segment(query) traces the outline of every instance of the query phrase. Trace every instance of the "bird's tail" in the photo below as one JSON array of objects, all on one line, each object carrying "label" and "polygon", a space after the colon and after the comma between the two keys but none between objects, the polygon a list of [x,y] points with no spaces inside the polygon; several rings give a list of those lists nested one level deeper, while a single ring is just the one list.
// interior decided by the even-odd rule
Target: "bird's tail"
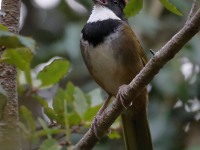
[{"label": "bird's tail", "polygon": [[153,150],[150,131],[148,122],[147,117],[147,108],[146,110],[147,98],[146,91],[139,96],[138,96],[136,101],[131,105],[129,109],[125,111],[122,115],[122,119],[124,136],[125,142],[126,150]]}]

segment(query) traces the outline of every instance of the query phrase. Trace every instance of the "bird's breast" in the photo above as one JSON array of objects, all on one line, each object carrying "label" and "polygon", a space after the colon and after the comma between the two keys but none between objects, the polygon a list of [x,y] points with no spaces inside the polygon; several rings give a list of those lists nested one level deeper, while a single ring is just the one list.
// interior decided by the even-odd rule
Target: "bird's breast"
[{"label": "bird's breast", "polygon": [[107,91],[112,94],[115,94],[118,89],[117,85],[118,79],[115,77],[118,75],[120,66],[119,65],[117,61],[114,57],[114,52],[112,48],[108,45],[104,43],[99,46],[98,46],[89,52],[90,61],[91,67],[91,73],[97,82]]},{"label": "bird's breast", "polygon": [[122,84],[126,84],[130,82],[143,66],[139,56],[138,57],[137,49],[139,48],[138,43],[134,40],[132,36],[133,36],[132,32],[125,32],[125,30],[131,31],[129,26],[119,21],[113,20],[104,21],[86,24],[82,30],[81,43],[81,50],[84,60],[89,71],[97,83],[107,92],[112,95],[116,95],[118,89]]},{"label": "bird's breast", "polygon": [[126,77],[125,75],[126,73],[124,69],[125,67],[122,65],[118,55],[118,53],[119,55],[121,50],[117,49],[113,49],[113,44],[117,44],[115,43],[119,36],[118,33],[114,33],[112,34],[106,38],[106,40],[97,46],[94,47],[90,45],[87,41],[82,41],[82,46],[85,48],[82,48],[82,54],[87,67],[93,77],[100,86],[110,94],[115,95],[116,95],[117,92],[120,85],[124,84],[124,80]]}]

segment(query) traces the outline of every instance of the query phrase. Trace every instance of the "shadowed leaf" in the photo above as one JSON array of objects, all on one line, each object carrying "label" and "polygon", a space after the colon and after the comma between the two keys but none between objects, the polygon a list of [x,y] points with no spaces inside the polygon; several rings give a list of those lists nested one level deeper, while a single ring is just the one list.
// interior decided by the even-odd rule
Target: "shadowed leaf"
[{"label": "shadowed leaf", "polygon": [[182,13],[171,3],[167,0],[160,0],[160,1],[165,7],[167,9],[173,13],[177,15],[182,16]]}]

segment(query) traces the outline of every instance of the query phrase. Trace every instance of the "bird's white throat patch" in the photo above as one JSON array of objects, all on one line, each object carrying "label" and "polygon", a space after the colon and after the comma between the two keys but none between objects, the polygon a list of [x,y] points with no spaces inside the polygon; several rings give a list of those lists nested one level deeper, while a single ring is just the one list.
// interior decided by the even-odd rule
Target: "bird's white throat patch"
[{"label": "bird's white throat patch", "polygon": [[101,5],[95,5],[93,9],[92,13],[89,18],[87,22],[87,23],[98,22],[96,21],[101,21],[109,19],[121,20],[113,11],[106,7]]}]

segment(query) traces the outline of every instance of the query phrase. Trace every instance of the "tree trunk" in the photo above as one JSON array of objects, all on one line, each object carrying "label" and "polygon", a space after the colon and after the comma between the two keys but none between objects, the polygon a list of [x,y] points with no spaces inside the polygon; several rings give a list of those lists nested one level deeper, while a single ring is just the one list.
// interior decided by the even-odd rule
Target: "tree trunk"
[{"label": "tree trunk", "polygon": [[[15,66],[3,63],[0,63],[0,116],[0,149],[5,150],[19,150],[21,146],[20,145],[19,131],[18,124],[19,119],[18,116],[18,108],[17,87],[17,71]],[[8,27],[9,31],[18,34],[19,30],[19,22],[20,14],[21,0],[2,0],[2,6],[1,10],[5,14],[0,16],[0,23]],[[2,45],[0,45],[0,58],[1,58],[3,51],[7,49]]]}]

